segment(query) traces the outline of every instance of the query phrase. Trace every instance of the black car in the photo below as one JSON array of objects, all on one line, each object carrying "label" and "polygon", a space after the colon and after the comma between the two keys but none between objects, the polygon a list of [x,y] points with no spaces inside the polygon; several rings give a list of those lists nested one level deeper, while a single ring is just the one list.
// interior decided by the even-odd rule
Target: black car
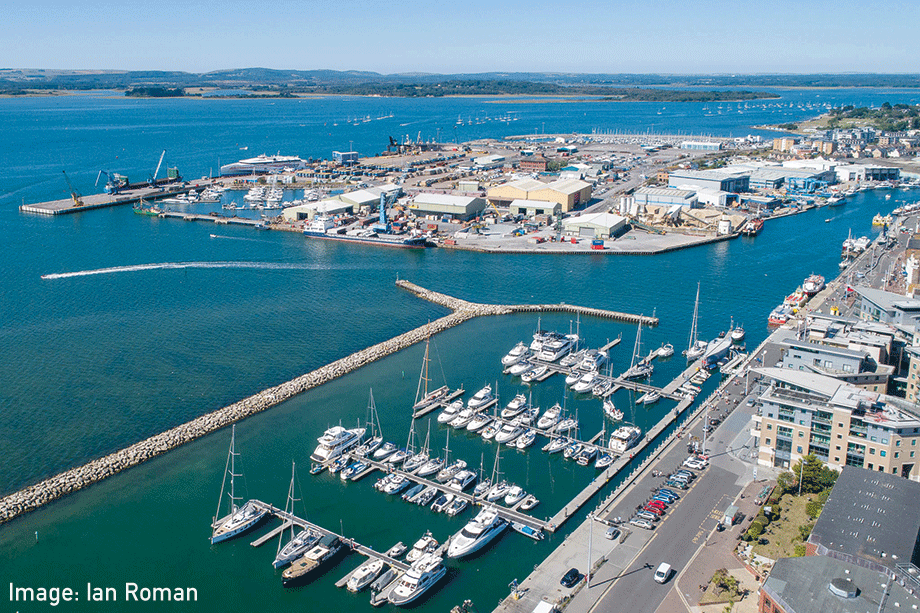
[{"label": "black car", "polygon": [[561,580],[561,584],[565,587],[570,588],[577,584],[581,577],[580,572],[576,568],[572,568],[563,575]]}]

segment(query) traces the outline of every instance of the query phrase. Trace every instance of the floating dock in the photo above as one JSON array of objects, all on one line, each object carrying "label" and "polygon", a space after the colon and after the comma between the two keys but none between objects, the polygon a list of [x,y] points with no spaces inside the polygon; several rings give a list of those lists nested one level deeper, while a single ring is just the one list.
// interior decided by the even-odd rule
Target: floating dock
[{"label": "floating dock", "polygon": [[20,211],[28,213],[53,216],[73,213],[128,204],[135,204],[143,201],[153,201],[186,193],[208,187],[217,182],[208,180],[191,185],[174,184],[160,187],[145,187],[116,194],[96,194],[80,197],[84,206],[76,206],[72,198],[22,205]]}]

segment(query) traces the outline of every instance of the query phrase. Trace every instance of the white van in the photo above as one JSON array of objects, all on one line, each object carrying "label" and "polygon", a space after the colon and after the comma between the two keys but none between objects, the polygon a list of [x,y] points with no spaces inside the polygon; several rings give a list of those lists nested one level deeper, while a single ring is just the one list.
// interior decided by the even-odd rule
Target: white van
[{"label": "white van", "polygon": [[671,568],[669,564],[665,563],[661,563],[657,569],[654,575],[654,580],[659,583],[663,584],[667,582],[670,576],[671,572]]}]

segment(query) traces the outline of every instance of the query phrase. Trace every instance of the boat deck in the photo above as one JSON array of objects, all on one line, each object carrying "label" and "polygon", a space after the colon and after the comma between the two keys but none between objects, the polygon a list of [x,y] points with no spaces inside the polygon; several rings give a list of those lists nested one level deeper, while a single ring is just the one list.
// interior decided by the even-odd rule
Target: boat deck
[{"label": "boat deck", "polygon": [[438,409],[443,408],[465,393],[464,387],[461,387],[428,406],[413,411],[413,418],[418,418],[428,414]]}]

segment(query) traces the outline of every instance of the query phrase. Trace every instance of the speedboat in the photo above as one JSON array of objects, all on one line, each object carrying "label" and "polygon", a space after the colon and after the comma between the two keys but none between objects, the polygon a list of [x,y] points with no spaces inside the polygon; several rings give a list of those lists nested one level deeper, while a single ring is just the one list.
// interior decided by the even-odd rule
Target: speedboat
[{"label": "speedboat", "polygon": [[514,506],[518,502],[522,500],[527,494],[520,486],[515,485],[510,488],[508,492],[504,498],[505,505],[510,506]]},{"label": "speedboat", "polygon": [[666,343],[661,346],[658,351],[658,357],[663,358],[670,357],[674,355],[674,348],[672,344]]},{"label": "speedboat", "polygon": [[467,408],[477,409],[483,407],[493,400],[491,385],[486,385],[485,387],[475,393],[469,400],[467,404]]},{"label": "speedboat", "polygon": [[382,487],[381,491],[387,494],[395,495],[399,493],[410,485],[411,481],[403,475],[396,475],[389,483]]},{"label": "speedboat", "polygon": [[565,385],[570,387],[579,381],[584,374],[584,373],[576,369],[566,376],[565,381]]},{"label": "speedboat", "polygon": [[400,578],[396,587],[388,594],[387,599],[390,603],[396,606],[406,606],[417,599],[446,575],[447,570],[442,563],[442,558],[429,552],[413,563],[409,570]]},{"label": "speedboat", "polygon": [[457,460],[437,473],[435,480],[442,483],[445,483],[449,481],[460,471],[466,468],[467,464],[464,460]]},{"label": "speedboat", "polygon": [[383,554],[388,557],[393,559],[397,559],[403,555],[407,551],[408,547],[404,543],[400,541],[388,550]]},{"label": "speedboat", "polygon": [[348,466],[351,460],[346,456],[341,456],[329,465],[328,469],[331,474],[335,474],[344,469]]},{"label": "speedboat", "polygon": [[523,433],[524,429],[523,427],[514,424],[506,423],[500,429],[495,436],[495,441],[498,443],[506,443],[511,440],[515,439]]},{"label": "speedboat", "polygon": [[342,481],[351,480],[356,475],[367,469],[369,465],[363,461],[356,461],[351,464],[345,469],[341,471],[340,476]]},{"label": "speedboat", "polygon": [[501,360],[502,364],[506,366],[510,366],[531,353],[528,347],[522,342],[520,342],[512,348]]},{"label": "speedboat", "polygon": [[325,462],[337,458],[344,452],[360,443],[366,431],[365,428],[361,428],[347,429],[341,426],[335,426],[326,430],[322,437],[317,439],[319,444],[309,458],[315,462]]},{"label": "speedboat", "polygon": [[494,438],[497,433],[499,429],[496,422],[493,423],[484,428],[481,435],[484,440],[490,440]]},{"label": "speedboat", "polygon": [[439,491],[436,486],[429,486],[412,501],[416,504],[420,506],[426,506],[438,495]]},{"label": "speedboat", "polygon": [[648,405],[656,403],[661,397],[659,392],[651,391],[644,394],[637,399],[636,403],[641,404]]},{"label": "speedboat", "polygon": [[419,495],[425,488],[425,485],[421,483],[414,485],[403,493],[401,497],[405,501],[410,502],[414,502],[415,497]]},{"label": "speedboat", "polygon": [[612,433],[608,445],[609,449],[616,454],[623,454],[630,448],[636,444],[641,436],[641,429],[635,426],[622,426]]},{"label": "speedboat", "polygon": [[519,449],[525,449],[531,446],[535,442],[536,436],[536,430],[530,429],[523,434],[515,441],[515,446]]},{"label": "speedboat", "polygon": [[602,380],[594,385],[591,391],[592,395],[602,398],[606,397],[610,392],[613,387],[613,382],[610,380]]},{"label": "speedboat", "polygon": [[452,493],[444,493],[438,497],[432,505],[430,509],[434,512],[442,512],[446,511],[447,507],[453,502],[456,497],[456,495]]},{"label": "speedboat", "polygon": [[519,510],[527,511],[533,509],[539,504],[539,500],[535,496],[531,494],[526,497],[519,508]]},{"label": "speedboat", "polygon": [[527,408],[527,397],[523,394],[517,394],[514,399],[511,400],[501,412],[501,417],[504,419],[511,419]]},{"label": "speedboat", "polygon": [[373,453],[373,459],[377,461],[382,461],[397,451],[398,447],[394,443],[390,442],[386,442],[379,446]]},{"label": "speedboat", "polygon": [[481,430],[492,422],[493,418],[485,413],[479,413],[467,424],[466,429],[472,432],[477,432]]},{"label": "speedboat", "polygon": [[462,400],[455,400],[442,410],[437,419],[439,423],[447,423],[455,419],[464,406]]},{"label": "speedboat", "polygon": [[468,501],[464,498],[457,498],[446,508],[445,513],[451,517],[455,516],[464,510],[465,510],[468,505]]},{"label": "speedboat", "polygon": [[491,502],[496,501],[502,498],[507,494],[511,487],[511,484],[504,480],[502,480],[491,487],[485,496],[487,501]]},{"label": "speedboat", "polygon": [[418,540],[406,555],[406,561],[410,563],[410,564],[421,558],[424,554],[430,553],[436,550],[439,544],[437,540],[432,535],[429,530],[425,535]]},{"label": "speedboat", "polygon": [[510,525],[512,529],[528,537],[538,541],[543,540],[545,536],[541,529],[532,527],[518,522],[511,522]]},{"label": "speedboat", "polygon": [[477,474],[473,471],[464,469],[456,473],[451,480],[447,487],[459,491],[465,490],[477,478]]},{"label": "speedboat", "polygon": [[416,474],[421,477],[426,477],[439,471],[443,468],[444,460],[440,458],[434,458],[428,460],[417,472]]},{"label": "speedboat", "polygon": [[310,528],[303,530],[291,539],[280,551],[277,555],[273,563],[273,568],[279,568],[292,562],[314,546],[321,538],[322,534]]},{"label": "speedboat", "polygon": [[366,587],[379,575],[383,568],[384,564],[383,560],[378,558],[369,560],[360,566],[351,576],[346,584],[346,588],[350,591],[354,593],[360,592]]},{"label": "speedboat", "polygon": [[507,523],[498,513],[494,507],[485,507],[467,525],[451,538],[447,554],[450,558],[460,558],[476,552],[497,536],[507,527]]},{"label": "speedboat", "polygon": [[539,418],[536,425],[541,430],[551,430],[558,422],[560,420],[562,408],[557,402]]}]

